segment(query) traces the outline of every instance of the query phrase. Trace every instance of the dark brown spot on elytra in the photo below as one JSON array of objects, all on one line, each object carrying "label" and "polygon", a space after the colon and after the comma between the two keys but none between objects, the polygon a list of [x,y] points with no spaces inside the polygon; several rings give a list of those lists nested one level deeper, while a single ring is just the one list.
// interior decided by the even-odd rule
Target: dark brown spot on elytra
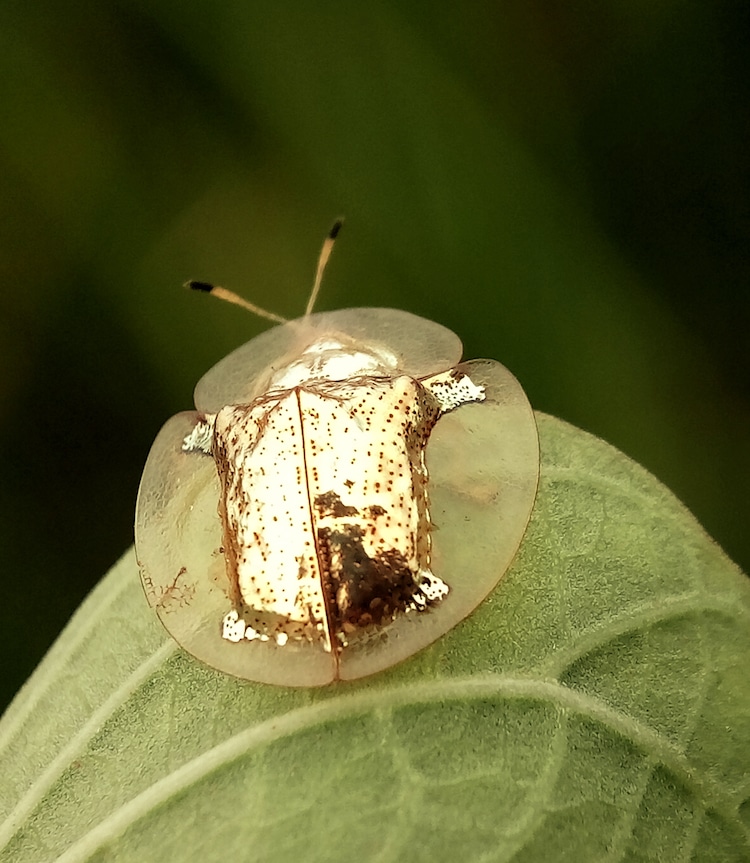
[{"label": "dark brown spot on elytra", "polygon": [[331,517],[338,518],[358,515],[358,510],[354,507],[344,505],[339,495],[332,491],[318,495],[314,500],[314,506],[321,517]]},{"label": "dark brown spot on elytra", "polygon": [[318,528],[318,545],[321,556],[322,570],[328,576],[324,588],[334,630],[348,633],[374,625],[386,624],[412,604],[414,595],[418,588],[415,577],[404,555],[396,549],[387,549],[370,558],[363,546],[364,530],[357,524],[345,524],[338,530]]}]

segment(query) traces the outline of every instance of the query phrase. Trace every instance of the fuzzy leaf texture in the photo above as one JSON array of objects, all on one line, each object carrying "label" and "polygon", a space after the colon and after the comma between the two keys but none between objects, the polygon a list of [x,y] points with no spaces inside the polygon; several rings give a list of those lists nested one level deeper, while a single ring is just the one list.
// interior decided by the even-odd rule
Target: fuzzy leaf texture
[{"label": "fuzzy leaf texture", "polygon": [[0,723],[0,859],[3,863],[250,860],[269,861],[553,861],[737,861],[750,859],[750,584],[676,499],[648,473],[604,442],[541,414],[542,479],[532,521],[515,562],[492,595],[464,622],[412,659],[371,679],[317,690],[285,689],[237,681],[197,664],[166,636],[142,594],[132,551],[119,562],[84,603]]}]

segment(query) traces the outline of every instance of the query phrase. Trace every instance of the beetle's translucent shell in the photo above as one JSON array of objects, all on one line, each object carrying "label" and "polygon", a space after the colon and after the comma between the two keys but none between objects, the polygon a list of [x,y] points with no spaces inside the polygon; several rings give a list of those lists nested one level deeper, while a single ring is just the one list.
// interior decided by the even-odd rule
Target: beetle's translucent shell
[{"label": "beetle's translucent shell", "polygon": [[[184,412],[170,419],[158,435],[147,460],[139,492],[136,516],[136,547],[145,593],[167,630],[184,649],[206,664],[237,677],[280,685],[313,686],[362,677],[384,669],[422,649],[461,621],[488,595],[506,571],[524,535],[535,497],[539,470],[538,440],[533,412],[518,381],[496,361],[483,360],[460,364],[461,341],[445,327],[402,311],[366,308],[316,314],[269,330],[221,360],[198,383],[194,397],[199,412]],[[380,356],[398,380],[428,381],[444,371],[449,382],[464,377],[482,393],[481,400],[448,407],[433,427],[424,453],[428,471],[429,523],[423,526],[431,538],[428,564],[438,583],[445,582],[449,592],[437,601],[413,605],[408,612],[357,631],[340,632],[331,639],[270,637],[262,632],[256,637],[226,638],[227,613],[237,615],[237,586],[230,583],[225,562],[226,511],[223,524],[219,504],[223,491],[215,459],[185,447],[206,414],[214,415],[227,405],[246,406],[265,396],[270,387],[282,395],[295,386],[296,363],[309,363],[305,348],[330,336],[352,353]],[[295,486],[291,491],[312,509],[327,495],[312,498],[312,488],[277,473]],[[336,416],[350,416],[362,427],[362,420],[345,404]],[[259,470],[274,472],[280,460],[276,458]],[[366,366],[357,383],[368,390]],[[272,566],[262,578],[273,580]],[[263,424],[263,401],[257,411]],[[331,565],[329,555],[320,570]]]}]

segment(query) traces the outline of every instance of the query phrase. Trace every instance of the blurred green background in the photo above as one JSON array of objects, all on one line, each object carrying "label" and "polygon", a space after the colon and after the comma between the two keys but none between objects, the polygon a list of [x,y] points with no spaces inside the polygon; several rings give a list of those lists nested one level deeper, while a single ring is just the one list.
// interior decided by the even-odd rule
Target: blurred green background
[{"label": "blurred green background", "polygon": [[651,470],[674,490],[737,562],[750,565],[750,535],[746,528],[749,467],[748,280],[750,273],[748,3],[690,2],[440,2],[377,0],[368,3],[136,0],[4,2],[0,10],[0,266],[3,300],[0,312],[0,547],[4,572],[0,607],[1,705],[13,695],[90,588],[131,542],[133,506],[143,462],[158,428],[171,414],[191,406],[192,386],[212,363],[267,325],[234,308],[179,290],[186,277],[219,281],[288,317],[302,313],[321,240],[335,215],[347,216],[318,309],[357,305],[399,306],[443,323],[463,336],[468,357],[495,356],[517,373],[534,405],[604,437]]}]

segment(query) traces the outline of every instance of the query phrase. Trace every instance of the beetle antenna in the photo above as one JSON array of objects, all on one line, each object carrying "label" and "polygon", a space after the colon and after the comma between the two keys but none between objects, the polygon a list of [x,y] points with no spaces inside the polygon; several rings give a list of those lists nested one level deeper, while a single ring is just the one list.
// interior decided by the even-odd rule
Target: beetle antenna
[{"label": "beetle antenna", "polygon": [[[288,319],[267,310],[247,300],[236,293],[221,286],[206,282],[195,280],[185,282],[184,287],[189,289],[208,293],[217,298],[241,307],[262,318],[281,324],[289,323]],[[323,243],[318,259],[313,287],[305,311],[305,318],[311,314],[319,293],[324,272],[331,255],[336,238],[343,224],[343,218],[339,218],[333,224]]]},{"label": "beetle antenna", "polygon": [[339,218],[334,223],[324,241],[318,259],[313,287],[305,311],[305,317],[308,317],[312,312],[320,290],[323,275],[334,246],[335,241],[343,224],[343,218]]},{"label": "beetle antenna", "polygon": [[195,280],[189,280],[183,286],[189,289],[208,293],[217,298],[239,306],[255,314],[260,317],[282,324],[287,323],[288,319],[266,310],[254,304],[235,293],[223,287],[209,283]]}]

